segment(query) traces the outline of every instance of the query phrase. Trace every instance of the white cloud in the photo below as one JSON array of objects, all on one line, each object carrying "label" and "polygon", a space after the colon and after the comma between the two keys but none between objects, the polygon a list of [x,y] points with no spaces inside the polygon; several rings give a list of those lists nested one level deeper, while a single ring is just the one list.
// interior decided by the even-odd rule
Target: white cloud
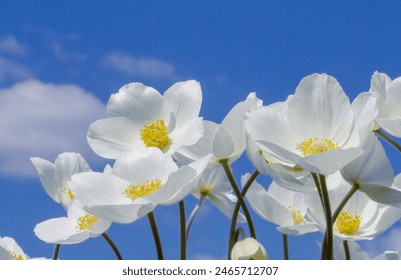
[{"label": "white cloud", "polygon": [[65,49],[61,43],[53,41],[49,46],[51,50],[56,57],[57,58],[61,60],[67,60],[84,61],[86,60],[86,56],[83,54],[75,52],[68,50]]},{"label": "white cloud", "polygon": [[12,176],[37,176],[36,171],[29,160],[30,156],[37,156],[53,161],[58,154],[64,152],[78,152],[87,158],[93,156],[86,140],[87,130],[91,122],[105,116],[105,106],[95,97],[78,86],[72,85],[59,85],[44,83],[37,80],[28,80],[16,84],[9,88],[0,89],[0,174]]},{"label": "white cloud", "polygon": [[33,77],[33,74],[24,66],[20,64],[7,59],[0,56],[0,82],[3,82],[11,80],[18,80],[25,79]]},{"label": "white cloud", "polygon": [[169,79],[174,80],[178,78],[175,72],[174,66],[167,62],[158,59],[152,58],[138,58],[125,54],[117,52],[114,52],[107,55],[103,58],[103,65],[111,69],[116,70],[123,73],[131,75],[136,75],[147,78],[164,79]]},{"label": "white cloud", "polygon": [[9,54],[18,55],[24,55],[26,54],[26,50],[24,46],[16,40],[16,38],[12,36],[8,36],[0,39],[0,52]]}]

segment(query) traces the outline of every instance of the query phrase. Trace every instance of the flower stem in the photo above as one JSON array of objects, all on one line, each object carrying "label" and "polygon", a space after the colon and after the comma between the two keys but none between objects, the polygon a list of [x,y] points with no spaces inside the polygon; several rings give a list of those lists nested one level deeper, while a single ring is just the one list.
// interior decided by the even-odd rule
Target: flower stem
[{"label": "flower stem", "polygon": [[185,207],[184,200],[182,200],[179,202],[179,206],[180,224],[180,259],[182,260],[186,260],[186,239],[187,241],[186,227],[185,223],[186,223],[185,211]]},{"label": "flower stem", "polygon": [[[228,259],[231,259],[231,251],[234,245],[234,241],[235,229],[241,203],[240,199],[238,199],[235,205],[231,221],[231,222],[229,234],[228,255],[227,253]],[[258,170],[255,170],[254,172],[248,180],[243,189],[241,193],[241,197],[243,198],[258,175],[260,174]],[[230,169],[228,167],[229,173],[232,176]],[[226,169],[223,164],[224,170],[226,170]],[[249,222],[247,218],[248,224],[249,226]],[[236,187],[235,180],[234,182],[234,183]],[[227,176],[229,178],[230,178],[228,174]],[[226,173],[227,175],[227,170]]]},{"label": "flower stem", "polygon": [[122,256],[117,247],[112,240],[106,233],[105,231],[102,235],[104,238],[106,240],[113,250],[118,259],[119,260],[123,260]]},{"label": "flower stem", "polygon": [[326,182],[326,179],[324,175],[319,174],[319,179],[323,197],[325,208],[326,225],[327,239],[326,246],[326,258],[324,259],[330,260],[334,259],[333,258],[333,223],[331,209],[330,204],[329,195]]},{"label": "flower stem", "polygon": [[188,240],[189,235],[191,227],[195,218],[199,211],[205,199],[205,195],[201,194],[201,195],[197,204],[194,208],[188,220],[186,227],[186,240]]},{"label": "flower stem", "polygon": [[56,244],[54,249],[53,256],[53,260],[58,260],[59,252],[61,245],[62,244]]},{"label": "flower stem", "polygon": [[288,239],[288,235],[286,234],[282,234],[283,247],[284,257],[285,260],[289,260],[289,256]]},{"label": "flower stem", "polygon": [[346,260],[351,260],[350,252],[348,244],[348,241],[347,240],[343,240],[343,245],[345,253]]},{"label": "flower stem", "polygon": [[376,130],[374,130],[374,134],[375,133],[381,137],[389,143],[400,152],[401,152],[401,146],[394,140],[389,136],[386,134],[380,129]]},{"label": "flower stem", "polygon": [[154,239],[156,249],[158,258],[158,260],[162,260],[164,259],[163,255],[163,251],[161,242],[157,226],[153,210],[152,212],[151,212],[147,215],[150,224]]}]

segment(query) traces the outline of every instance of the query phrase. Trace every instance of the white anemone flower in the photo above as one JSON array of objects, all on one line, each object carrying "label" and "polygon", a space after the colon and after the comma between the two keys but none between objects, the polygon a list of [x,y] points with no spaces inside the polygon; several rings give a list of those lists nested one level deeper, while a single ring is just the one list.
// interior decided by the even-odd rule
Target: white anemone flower
[{"label": "white anemone flower", "polygon": [[26,255],[22,249],[13,238],[9,237],[0,237],[0,260],[25,260],[30,259],[28,255]]},{"label": "white anemone flower", "polygon": [[227,159],[230,163],[233,162],[240,157],[245,150],[246,146],[246,133],[243,120],[245,113],[256,107],[262,106],[262,100],[258,99],[255,93],[250,93],[247,98],[247,99],[238,103],[233,107],[220,124],[209,121],[204,121],[204,136],[194,145],[182,148],[177,152],[176,157],[180,162],[185,164],[207,155],[212,155],[211,161],[211,165],[216,164],[223,159]]},{"label": "white anemone flower", "polygon": [[[333,223],[333,234],[344,240],[370,240],[385,231],[401,218],[401,209],[395,207],[383,205],[372,200],[364,192],[355,192],[339,213],[336,219]],[[308,206],[307,217],[313,221],[318,226],[320,230],[324,232],[326,227],[325,218],[320,199],[317,195],[308,194],[305,198]],[[352,187],[347,181],[343,180],[338,187],[329,190],[330,203],[332,209],[336,209]],[[328,185],[332,183],[329,176],[327,180]]]},{"label": "white anemone flower", "polygon": [[366,151],[363,155],[347,165],[341,170],[342,176],[357,190],[363,192],[376,202],[394,206],[401,208],[401,193],[400,189],[393,185],[393,182],[399,183],[394,180],[393,170],[390,162],[381,143],[370,130],[362,130],[361,135],[362,140],[361,147]]},{"label": "white anemone flower", "polygon": [[401,77],[394,80],[384,73],[380,73],[376,71],[372,76],[371,81],[371,86],[369,91],[373,93],[377,96],[378,100],[379,108],[379,114],[376,120],[377,126],[383,128],[387,132],[392,135],[396,137],[401,137],[401,106],[400,108],[401,100]]},{"label": "white anemone flower", "polygon": [[162,95],[155,89],[139,83],[133,83],[125,85],[116,93],[111,95],[107,105],[107,118],[99,120],[91,124],[88,131],[87,139],[89,144],[96,154],[104,158],[115,159],[121,155],[128,153],[138,148],[155,147],[172,156],[179,148],[195,144],[203,134],[203,127],[202,120],[199,115],[202,100],[202,96],[200,84],[192,79],[188,81],[175,83]]},{"label": "white anemone flower", "polygon": [[[220,166],[214,166],[206,169],[200,178],[192,194],[199,199],[203,198],[202,197],[207,199],[223,213],[229,218],[232,218],[235,203],[237,202],[237,197],[231,192],[233,191],[231,185],[228,180],[223,168]],[[239,222],[246,222],[244,217],[240,212]]]},{"label": "white anemone flower", "polygon": [[268,255],[263,245],[259,243],[256,239],[249,237],[235,243],[231,252],[231,259],[234,260],[266,260],[268,259]]},{"label": "white anemone flower", "polygon": [[299,166],[307,171],[325,175],[333,174],[347,164],[362,154],[363,150],[358,147],[358,143],[350,143],[349,141],[354,130],[359,128],[355,127],[354,114],[349,100],[336,79],[325,74],[313,74],[302,79],[293,96],[286,101],[287,107],[284,114],[282,108],[276,106],[258,107],[245,115],[245,126],[250,138],[268,151],[272,152],[275,157],[285,162]]},{"label": "white anemone flower", "polygon": [[31,161],[38,172],[41,183],[48,195],[56,202],[61,204],[64,208],[68,208],[71,204],[74,198],[74,196],[68,183],[72,175],[81,172],[87,172],[91,170],[84,158],[79,153],[62,153],[56,158],[54,163],[38,157],[30,157]]},{"label": "white anemone flower", "polygon": [[[255,180],[247,193],[246,198],[255,212],[257,214],[262,218],[274,224],[278,225],[277,230],[284,234],[291,235],[300,235],[316,231],[319,229],[312,223],[304,218],[305,217],[307,206],[304,200],[304,194],[300,192],[294,192],[279,186],[274,180],[267,191],[259,184]],[[249,179],[250,174],[247,174],[241,177],[242,186]]]},{"label": "white anemone flower", "polygon": [[210,157],[205,157],[187,166],[178,167],[171,157],[156,148],[148,148],[137,150],[119,157],[116,161],[111,172],[102,173],[94,172],[83,173],[77,174],[72,177],[71,185],[78,200],[82,202],[85,206],[85,210],[92,214],[117,223],[130,223],[153,211],[157,205],[169,205],[178,202],[192,192],[199,177],[206,167]]},{"label": "white anemone flower", "polygon": [[110,221],[98,217],[90,214],[83,210],[83,206],[79,201],[75,200],[67,211],[67,217],[54,218],[40,223],[35,226],[34,231],[37,237],[46,243],[57,244],[78,244],[90,238],[96,237],[107,231],[111,225]]}]

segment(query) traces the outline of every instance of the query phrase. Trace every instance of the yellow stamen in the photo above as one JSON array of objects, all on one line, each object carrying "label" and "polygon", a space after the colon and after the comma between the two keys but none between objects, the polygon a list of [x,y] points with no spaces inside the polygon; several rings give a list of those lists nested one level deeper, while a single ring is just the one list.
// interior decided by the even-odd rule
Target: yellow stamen
[{"label": "yellow stamen", "polygon": [[8,251],[11,256],[17,260],[24,260],[24,256],[16,253],[10,250]]},{"label": "yellow stamen", "polygon": [[141,129],[140,133],[140,137],[146,147],[156,147],[160,149],[163,149],[167,147],[171,144],[171,140],[169,138],[169,132],[164,122],[164,120],[157,120],[145,126]]},{"label": "yellow stamen", "polygon": [[290,205],[287,207],[292,216],[292,217],[294,224],[305,224],[305,220],[300,210],[295,210],[292,205]]},{"label": "yellow stamen", "polygon": [[198,190],[198,192],[199,192],[201,196],[206,196],[211,193],[211,188],[207,186],[202,186],[204,187],[200,187]]},{"label": "yellow stamen", "polygon": [[79,231],[90,230],[97,221],[98,219],[99,218],[95,216],[90,214],[85,214],[85,215],[78,218],[77,221],[76,229]]},{"label": "yellow stamen", "polygon": [[329,139],[324,139],[317,137],[315,138],[310,138],[298,143],[296,149],[301,152],[303,156],[313,155],[322,153],[333,149],[338,148],[338,143],[336,143]]},{"label": "yellow stamen", "polygon": [[361,221],[361,217],[359,215],[350,213],[349,211],[344,211],[339,214],[339,215],[336,220],[336,225],[340,233],[347,235],[352,235],[359,229]]},{"label": "yellow stamen", "polygon": [[146,196],[151,194],[155,192],[161,188],[162,184],[161,180],[157,179],[155,180],[147,181],[144,183],[132,185],[127,186],[125,190],[123,192],[124,196],[125,196],[133,201],[138,198]]},{"label": "yellow stamen", "polygon": [[71,190],[72,189],[68,189],[67,192],[67,194],[70,200],[73,200],[74,199],[74,195]]}]

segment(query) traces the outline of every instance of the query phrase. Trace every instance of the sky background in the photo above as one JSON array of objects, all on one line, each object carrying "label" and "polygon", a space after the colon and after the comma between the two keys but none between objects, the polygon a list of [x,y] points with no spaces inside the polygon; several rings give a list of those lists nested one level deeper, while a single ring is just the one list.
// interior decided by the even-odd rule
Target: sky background
[{"label": "sky background", "polygon": [[[1,0],[0,5],[0,235],[13,237],[30,257],[51,257],[54,246],[37,239],[32,230],[36,224],[45,220],[66,215],[65,211],[47,196],[29,159],[32,155],[53,161],[59,153],[70,151],[82,153],[94,171],[101,171],[107,162],[93,153],[87,143],[86,134],[90,123],[105,116],[105,109],[109,96],[126,83],[141,82],[163,92],[175,82],[190,79],[199,80],[203,92],[202,117],[219,123],[233,106],[253,91],[267,104],[286,99],[288,94],[292,94],[302,77],[314,73],[325,73],[336,77],[352,101],[358,93],[369,90],[371,74],[375,71],[385,72],[393,79],[401,75],[401,7],[397,1],[157,1],[17,1]],[[229,221],[225,216],[206,203],[194,223],[188,245],[188,257],[194,259],[225,259]],[[128,225],[114,224],[108,232],[126,259],[155,259],[156,255],[147,218]],[[178,206],[157,208],[155,213],[167,258],[178,259]],[[114,254],[101,237],[77,245],[63,246],[60,252],[60,259],[114,259]],[[312,234],[301,237],[290,237],[290,257],[296,259],[318,259],[320,254],[317,242],[321,240],[321,234]],[[282,259],[281,237],[274,227],[254,215],[258,238],[265,246],[272,259]],[[373,257],[385,250],[401,250],[401,227],[398,222],[394,227],[374,241],[360,243]],[[244,173],[253,171],[245,156],[232,165],[237,179]],[[399,157],[390,146],[385,146],[397,175],[401,170]],[[186,202],[188,216],[196,201],[190,196]],[[262,177],[261,182],[266,185],[271,181]]]}]

